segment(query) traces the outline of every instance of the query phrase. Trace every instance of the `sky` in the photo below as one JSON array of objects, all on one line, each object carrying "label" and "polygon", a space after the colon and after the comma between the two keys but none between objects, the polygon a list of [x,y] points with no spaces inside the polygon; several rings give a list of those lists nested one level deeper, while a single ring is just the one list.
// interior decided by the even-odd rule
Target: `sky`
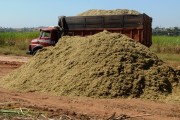
[{"label": "sky", "polygon": [[52,26],[57,26],[58,18],[58,16],[74,16],[82,12],[92,9],[112,10],[117,9],[126,9],[135,10],[141,13],[144,13],[151,17],[152,17],[153,21],[152,23],[152,27],[180,27],[180,9],[179,4],[180,6],[180,0],[0,0],[0,26],[3,27],[21,28],[26,27]]}]

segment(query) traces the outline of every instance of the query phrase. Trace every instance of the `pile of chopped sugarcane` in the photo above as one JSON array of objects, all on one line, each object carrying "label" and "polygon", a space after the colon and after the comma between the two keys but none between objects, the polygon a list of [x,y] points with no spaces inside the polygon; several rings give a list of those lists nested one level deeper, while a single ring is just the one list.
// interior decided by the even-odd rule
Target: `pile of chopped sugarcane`
[{"label": "pile of chopped sugarcane", "polygon": [[90,16],[94,15],[92,16],[97,15],[121,15],[126,14],[137,15],[141,14],[137,11],[135,10],[122,9],[110,10],[103,10],[91,9],[93,10],[89,10],[82,13],[78,14],[78,16]]},{"label": "pile of chopped sugarcane", "polygon": [[105,31],[91,36],[83,37],[76,36],[74,37],[64,37],[57,43],[55,47],[48,47],[43,49],[34,56],[29,62],[25,64],[15,71],[3,78],[0,85],[6,88],[13,89],[21,91],[31,91],[43,92],[57,95],[70,96],[85,96],[99,98],[103,98],[136,97],[152,99],[158,99],[163,98],[173,93],[174,88],[178,88],[180,80],[180,71],[174,69],[165,65],[160,59],[145,46],[129,38],[124,35],[117,33],[112,33]]}]

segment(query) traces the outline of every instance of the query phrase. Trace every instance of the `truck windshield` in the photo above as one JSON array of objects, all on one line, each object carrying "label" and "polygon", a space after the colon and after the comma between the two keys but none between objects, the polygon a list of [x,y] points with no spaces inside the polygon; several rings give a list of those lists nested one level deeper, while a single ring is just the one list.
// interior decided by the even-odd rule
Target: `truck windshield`
[{"label": "truck windshield", "polygon": [[50,38],[51,36],[50,31],[41,31],[41,36],[39,37],[46,37]]}]

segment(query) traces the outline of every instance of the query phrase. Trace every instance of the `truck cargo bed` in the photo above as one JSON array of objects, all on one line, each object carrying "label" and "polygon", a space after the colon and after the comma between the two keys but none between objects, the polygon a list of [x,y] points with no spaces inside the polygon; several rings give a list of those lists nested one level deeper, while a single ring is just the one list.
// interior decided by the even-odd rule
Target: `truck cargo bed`
[{"label": "truck cargo bed", "polygon": [[76,16],[64,17],[60,19],[58,24],[64,28],[66,35],[74,36],[78,35],[81,36],[92,35],[101,31],[106,30],[111,32],[115,32],[124,34],[141,43],[147,46],[148,47],[150,47],[152,43],[152,27],[151,29],[152,18],[145,14],[141,14],[139,15],[112,15],[92,16]]}]

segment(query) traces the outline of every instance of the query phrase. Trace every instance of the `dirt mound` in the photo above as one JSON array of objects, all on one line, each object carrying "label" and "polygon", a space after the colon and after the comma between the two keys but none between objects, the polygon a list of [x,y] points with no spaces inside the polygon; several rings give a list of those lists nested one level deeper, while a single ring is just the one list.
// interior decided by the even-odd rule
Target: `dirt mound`
[{"label": "dirt mound", "polygon": [[178,86],[180,78],[180,71],[175,70],[172,68],[164,65],[162,61],[146,47],[125,36],[121,34],[115,33],[110,33],[106,31],[91,36],[83,37],[64,37],[59,41],[55,47],[50,47],[43,49],[28,62],[19,69],[2,79],[0,85],[7,88],[19,90],[24,91],[37,91],[49,93],[58,95],[73,96],[85,96],[101,98],[133,97],[149,98],[158,99],[169,94],[173,93],[173,87]]},{"label": "dirt mound", "polygon": [[91,9],[93,10],[89,10],[82,13],[78,14],[78,16],[85,16],[100,15],[118,15],[129,14],[137,15],[141,14],[137,11],[133,10],[123,9],[109,10],[101,10]]}]

